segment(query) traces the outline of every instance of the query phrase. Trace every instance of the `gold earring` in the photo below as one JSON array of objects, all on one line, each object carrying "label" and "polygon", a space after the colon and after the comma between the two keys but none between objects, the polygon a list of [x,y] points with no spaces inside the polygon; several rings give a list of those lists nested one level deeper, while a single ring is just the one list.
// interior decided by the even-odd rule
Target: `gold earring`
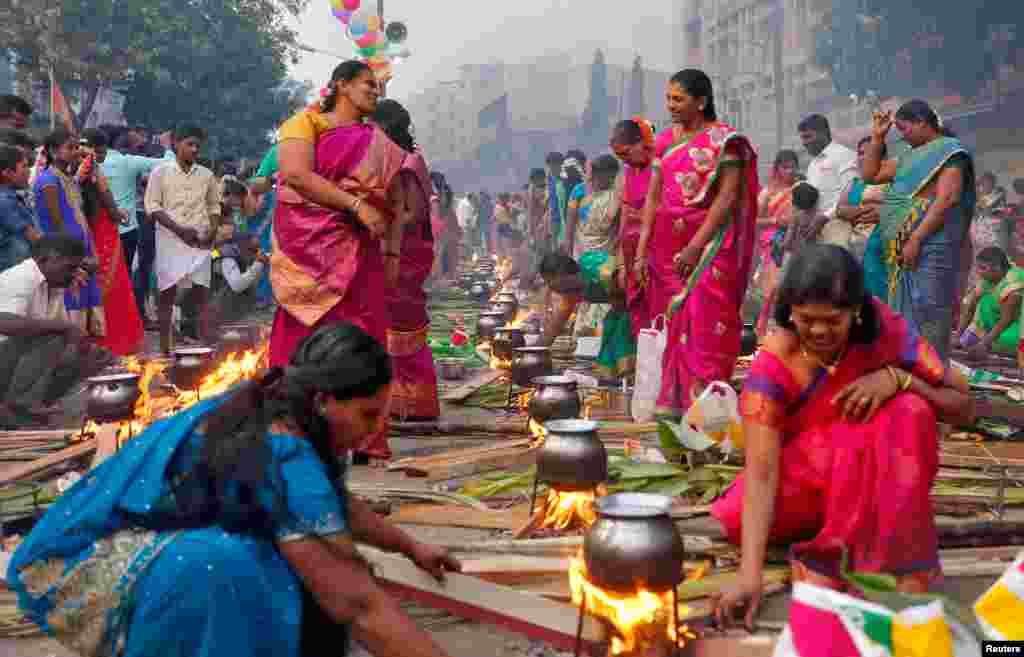
[{"label": "gold earring", "polygon": [[858,312],[855,317],[855,322],[858,326],[862,324],[862,318],[860,313]]}]

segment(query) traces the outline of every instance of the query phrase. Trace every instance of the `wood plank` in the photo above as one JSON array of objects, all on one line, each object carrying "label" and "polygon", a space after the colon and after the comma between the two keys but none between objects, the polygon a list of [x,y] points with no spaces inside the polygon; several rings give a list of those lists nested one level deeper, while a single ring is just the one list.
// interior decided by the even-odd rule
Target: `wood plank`
[{"label": "wood plank", "polygon": [[469,575],[473,575],[492,582],[511,582],[521,577],[535,577],[539,575],[546,576],[553,575],[567,578],[570,560],[566,557],[544,557],[513,555],[497,555],[471,559],[462,561],[462,572]]},{"label": "wood plank", "polygon": [[393,512],[389,518],[390,522],[402,524],[487,529],[514,530],[528,520],[528,504],[523,504],[504,511],[483,511],[455,505],[404,505]]},{"label": "wood plank", "polygon": [[118,439],[119,425],[115,424],[104,424],[99,427],[96,434],[97,448],[90,465],[90,469],[95,468],[119,450]]},{"label": "wood plank", "polygon": [[[496,625],[531,638],[545,641],[561,650],[573,650],[580,616],[577,608],[458,573],[447,573],[444,583],[440,583],[404,557],[382,552],[365,546],[359,546],[360,553],[373,565],[375,576],[398,597],[413,600],[422,605],[445,610],[453,614],[467,619]],[[599,622],[588,616],[583,616],[582,637],[589,651],[597,655],[597,644],[605,640],[606,632]]]},{"label": "wood plank", "polygon": [[511,441],[466,448],[447,450],[426,456],[409,457],[396,460],[387,466],[387,470],[392,471],[404,470],[410,468],[423,467],[439,463],[446,463],[469,457],[505,449],[529,446],[532,440],[519,438]]},{"label": "wood plank", "polygon": [[448,392],[441,396],[441,401],[452,403],[460,403],[464,401],[480,388],[496,381],[504,375],[504,372],[490,369],[486,369],[475,373],[469,381]]},{"label": "wood plank", "polygon": [[73,459],[86,457],[96,450],[97,446],[96,438],[91,438],[83,441],[60,451],[26,463],[21,463],[0,469],[0,486],[19,481],[31,480],[32,476],[52,467]]},{"label": "wood plank", "polygon": [[[498,470],[514,470],[527,468],[536,462],[535,450],[518,449],[502,450],[468,459],[435,466],[423,471],[421,476],[425,476],[427,480],[433,482],[471,476]],[[410,474],[410,470],[406,470],[406,474]]]}]

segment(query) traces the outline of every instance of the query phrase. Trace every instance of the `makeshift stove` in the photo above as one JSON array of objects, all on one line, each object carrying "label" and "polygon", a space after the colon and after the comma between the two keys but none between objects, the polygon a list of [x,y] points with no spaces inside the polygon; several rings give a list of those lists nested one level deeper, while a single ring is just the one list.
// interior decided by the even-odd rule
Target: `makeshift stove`
[{"label": "makeshift stove", "polygon": [[[537,450],[536,471],[530,505],[530,521],[520,534],[538,530],[549,529],[561,532],[588,529],[596,519],[593,509],[594,502],[603,492],[603,486],[608,476],[608,463],[607,452],[597,433],[597,423],[583,420],[555,420],[545,424],[543,441]],[[549,490],[543,504],[537,509],[538,488],[544,482]]]},{"label": "makeshift stove", "polygon": [[[188,408],[203,399],[208,399],[222,393],[243,380],[253,378],[264,366],[266,345],[257,349],[228,354],[219,364],[213,356],[214,350],[205,348],[182,349],[174,353],[175,359],[169,364],[163,360],[142,361],[133,357],[125,360],[123,370],[88,379],[86,417],[80,436],[95,435],[101,424],[118,423],[117,449],[126,441],[141,433],[151,422]],[[154,379],[165,371],[173,385],[172,395],[155,398],[151,392]]]},{"label": "makeshift stove", "polygon": [[579,620],[575,655],[580,654],[584,616],[589,615],[603,622],[611,632],[610,655],[627,657],[668,657],[676,653],[686,639],[696,639],[687,627],[679,624],[678,586],[682,581],[685,556],[684,544],[670,516],[671,500],[664,496],[636,493],[621,493],[596,499],[594,506],[596,518],[585,537],[582,552],[570,561],[569,577],[573,603],[579,607]]}]

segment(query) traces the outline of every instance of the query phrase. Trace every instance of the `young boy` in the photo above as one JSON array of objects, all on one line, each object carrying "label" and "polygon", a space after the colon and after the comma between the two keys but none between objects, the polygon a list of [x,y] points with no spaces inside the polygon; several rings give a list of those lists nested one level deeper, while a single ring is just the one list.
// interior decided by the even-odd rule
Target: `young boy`
[{"label": "young boy", "polygon": [[175,159],[154,169],[150,176],[145,197],[145,209],[156,225],[156,247],[155,268],[159,293],[158,311],[161,350],[168,354],[172,348],[172,315],[178,288],[188,289],[199,315],[199,335],[204,342],[211,339],[207,314],[208,293],[212,275],[212,248],[220,221],[220,196],[216,179],[211,171],[197,163],[197,157],[206,133],[197,126],[181,126],[175,130],[173,144]]},{"label": "young boy", "polygon": [[821,242],[822,230],[829,221],[829,217],[820,211],[819,206],[820,195],[818,190],[809,183],[801,182],[794,187],[793,194],[793,206],[791,221],[782,244],[783,266],[798,251],[806,245]]},{"label": "young boy", "polygon": [[19,191],[27,188],[30,172],[28,157],[21,149],[10,145],[1,145],[0,150],[0,273],[28,259],[31,254],[31,244],[41,237],[34,224],[33,214]]},{"label": "young boy", "polygon": [[258,236],[253,235],[244,235],[219,248],[220,257],[214,264],[214,275],[215,281],[212,305],[216,312],[218,324],[241,320],[258,306],[258,287],[265,268],[269,265],[269,255],[261,253]]}]

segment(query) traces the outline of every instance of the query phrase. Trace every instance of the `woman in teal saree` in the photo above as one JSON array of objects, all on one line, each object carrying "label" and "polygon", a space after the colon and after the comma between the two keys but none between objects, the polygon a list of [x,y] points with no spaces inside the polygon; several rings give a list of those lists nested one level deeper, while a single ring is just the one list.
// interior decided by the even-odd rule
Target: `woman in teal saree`
[{"label": "woman in teal saree", "polygon": [[[964,145],[945,131],[936,113],[923,100],[906,102],[896,113],[876,112],[873,120],[872,137],[865,154],[864,179],[870,184],[890,183],[881,211],[879,228],[889,285],[888,304],[903,316],[938,352],[944,362],[948,358],[955,312],[959,304],[962,262],[968,227],[975,203],[973,158]],[[883,160],[881,154],[888,132],[894,124],[911,148],[894,160]]]}]

